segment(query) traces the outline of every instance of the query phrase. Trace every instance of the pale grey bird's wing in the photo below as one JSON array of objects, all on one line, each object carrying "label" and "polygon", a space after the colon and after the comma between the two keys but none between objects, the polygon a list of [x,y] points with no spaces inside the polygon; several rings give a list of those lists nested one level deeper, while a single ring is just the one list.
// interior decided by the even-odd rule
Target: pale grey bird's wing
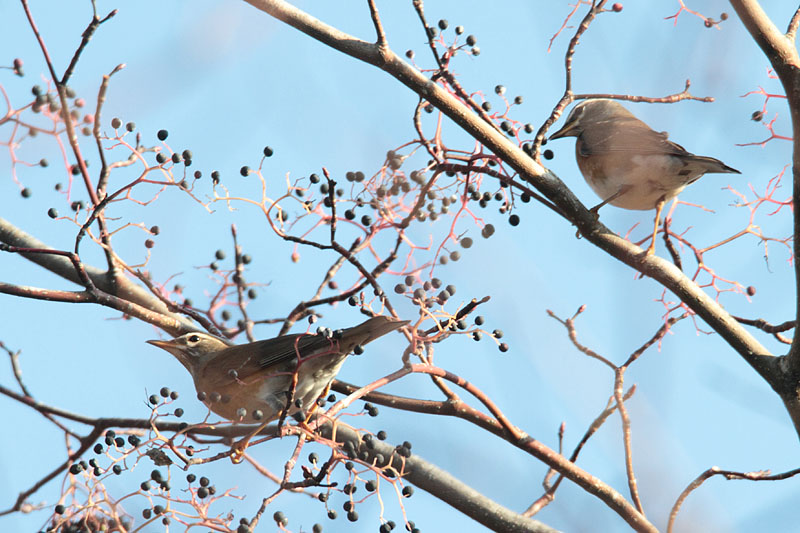
[{"label": "pale grey bird's wing", "polygon": [[581,134],[580,155],[584,156],[595,155],[607,155],[616,153],[634,155],[665,155],[675,157],[687,164],[695,164],[703,167],[703,172],[732,173],[741,173],[712,157],[700,156],[690,153],[681,146],[669,140],[666,133],[656,132],[643,122],[633,117],[622,117],[606,122],[599,122],[585,128]]}]

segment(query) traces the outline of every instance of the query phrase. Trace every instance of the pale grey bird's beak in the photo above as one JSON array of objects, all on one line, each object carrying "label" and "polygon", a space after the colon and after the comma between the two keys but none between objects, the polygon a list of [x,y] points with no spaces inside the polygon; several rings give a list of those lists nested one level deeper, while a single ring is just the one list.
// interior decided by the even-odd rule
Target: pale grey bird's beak
[{"label": "pale grey bird's beak", "polygon": [[563,127],[548,137],[548,141],[569,136],[576,136],[579,134],[576,130],[577,125],[577,121],[572,121],[566,123]]}]

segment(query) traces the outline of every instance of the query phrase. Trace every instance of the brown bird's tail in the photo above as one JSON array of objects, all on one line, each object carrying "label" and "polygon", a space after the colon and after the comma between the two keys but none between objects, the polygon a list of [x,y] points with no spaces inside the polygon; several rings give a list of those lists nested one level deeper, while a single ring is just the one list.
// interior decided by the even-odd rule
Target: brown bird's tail
[{"label": "brown bird's tail", "polygon": [[705,169],[704,173],[732,173],[741,174],[741,172],[725,164],[720,160],[710,157],[693,155],[692,162],[697,164]]},{"label": "brown bird's tail", "polygon": [[400,321],[384,316],[377,316],[367,320],[359,325],[343,330],[341,343],[345,346],[350,346],[349,352],[357,345],[364,345],[378,338],[402,327],[408,324],[411,321]]}]

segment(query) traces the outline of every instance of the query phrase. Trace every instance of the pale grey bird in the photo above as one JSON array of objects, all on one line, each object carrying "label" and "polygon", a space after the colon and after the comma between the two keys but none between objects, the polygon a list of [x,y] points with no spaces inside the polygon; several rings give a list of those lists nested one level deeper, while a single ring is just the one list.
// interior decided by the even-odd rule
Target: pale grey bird
[{"label": "pale grey bird", "polygon": [[609,99],[588,99],[576,105],[569,114],[564,126],[548,138],[552,140],[570,136],[576,137],[576,158],[578,166],[586,181],[603,202],[591,209],[596,213],[605,203],[631,210],[656,210],[653,238],[647,254],[654,252],[660,217],[665,202],[675,197],[687,186],[707,173],[741,173],[735,169],[714,158],[692,154],[679,145],[668,140],[666,132],[656,132],[617,102]]}]

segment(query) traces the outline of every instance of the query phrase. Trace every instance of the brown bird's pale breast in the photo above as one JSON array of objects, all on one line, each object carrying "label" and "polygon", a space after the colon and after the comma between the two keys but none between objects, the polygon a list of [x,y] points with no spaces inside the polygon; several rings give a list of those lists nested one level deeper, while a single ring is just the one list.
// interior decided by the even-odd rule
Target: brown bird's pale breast
[{"label": "brown bird's pale breast", "polygon": [[216,414],[235,421],[254,422],[253,413],[261,410],[260,422],[276,419],[292,400],[287,413],[292,414],[301,408],[294,404],[298,400],[303,409],[309,409],[334,378],[348,355],[358,345],[364,345],[409,323],[378,315],[352,328],[341,330],[332,337],[318,334],[293,334],[226,348],[196,367],[192,373],[198,393],[203,393],[206,405]]},{"label": "brown bird's pale breast", "polygon": [[[307,409],[337,373],[347,355],[339,345],[339,341],[319,335],[291,335],[247,345],[234,346],[227,349],[205,366],[195,380],[197,391],[205,393],[206,405],[216,414],[232,420],[239,420],[239,408],[244,408],[245,421],[256,421],[251,417],[256,410],[261,411],[263,421],[277,418],[286,406],[294,377],[299,354],[302,362],[297,374],[293,400],[299,400]],[[287,414],[295,412],[299,409],[292,405]]]}]

